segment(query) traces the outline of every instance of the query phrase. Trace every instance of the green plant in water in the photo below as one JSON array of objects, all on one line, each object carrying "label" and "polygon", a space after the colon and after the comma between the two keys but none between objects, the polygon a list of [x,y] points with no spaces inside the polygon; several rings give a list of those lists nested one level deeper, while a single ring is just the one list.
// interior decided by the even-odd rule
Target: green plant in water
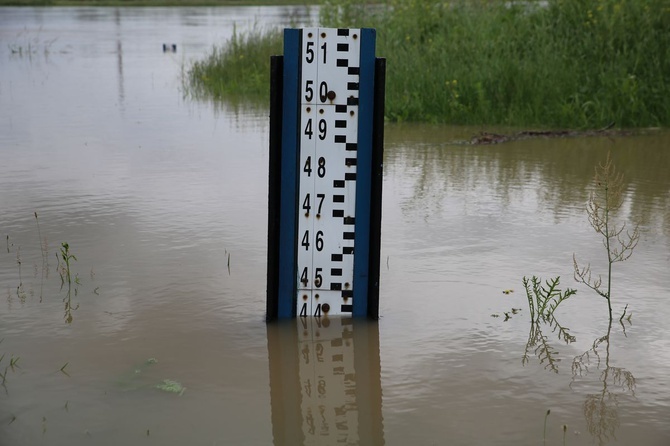
[{"label": "green plant in water", "polygon": [[166,379],[161,382],[155,385],[155,388],[164,391],[172,393],[176,393],[181,396],[184,392],[187,389],[178,382],[170,379]]},{"label": "green plant in water", "polygon": [[20,245],[17,250],[17,254],[16,259],[18,265],[19,275],[19,284],[17,288],[17,295],[20,301],[24,302],[26,298],[26,294],[23,287],[22,278],[22,272],[21,265],[22,267],[22,262],[20,254]]},{"label": "green plant in water", "polygon": [[72,260],[76,261],[77,259],[70,251],[69,244],[66,242],[62,242],[60,252],[63,263],[60,270],[61,279],[64,284],[66,279],[69,286],[72,282],[71,275],[71,262]]},{"label": "green plant in water", "polygon": [[529,306],[531,322],[537,322],[541,319],[547,321],[552,317],[554,312],[559,305],[577,292],[576,290],[568,288],[564,291],[558,288],[560,281],[560,276],[546,281],[546,287],[542,285],[542,280],[534,275],[529,281],[524,275],[523,284],[527,295]]},{"label": "green plant in water", "polygon": [[592,277],[591,264],[581,267],[573,253],[574,276],[576,281],[583,283],[607,300],[610,322],[612,319],[611,291],[612,285],[612,267],[614,263],[627,260],[632,254],[639,240],[638,224],[633,228],[632,232],[626,230],[626,222],[619,225],[612,221],[613,214],[620,209],[623,203],[624,182],[623,174],[617,172],[609,153],[604,164],[599,164],[595,167],[594,184],[587,207],[589,223],[596,232],[601,235],[608,262],[606,280],[604,284],[602,276]]},{"label": "green plant in water", "polygon": [[[10,369],[14,373],[16,368],[20,368],[18,365],[18,361],[21,360],[19,356],[15,357],[12,355],[10,359],[9,365],[5,366],[4,371],[0,373],[0,379],[1,377],[0,385],[6,388],[5,384],[6,382],[7,374]],[[0,364],[2,363],[7,353],[3,353],[0,357]],[[4,337],[0,342],[4,341]]]},{"label": "green plant in water", "polygon": [[[76,256],[70,252],[69,244],[64,241],[61,245],[59,263],[59,272],[61,279],[61,287],[67,280],[68,286],[67,296],[63,300],[65,303],[65,313],[64,318],[69,325],[73,320],[72,310],[78,310],[79,306],[77,303],[76,307],[72,307],[71,300],[72,283],[71,262],[77,260]],[[77,285],[81,284],[78,275],[75,275],[74,283]],[[77,293],[77,288],[75,288],[75,296]]]},{"label": "green plant in water", "polygon": [[524,276],[523,283],[528,299],[531,322],[529,336],[522,359],[524,365],[529,362],[529,352],[533,349],[541,364],[545,364],[545,368],[558,373],[558,364],[561,360],[556,357],[558,353],[549,343],[547,337],[543,335],[541,327],[542,323],[548,324],[552,331],[557,333],[558,339],[568,344],[573,342],[577,339],[569,333],[569,329],[561,325],[554,316],[554,312],[560,304],[576,293],[577,291],[569,288],[563,291],[558,287],[560,283],[560,277],[547,280],[544,287],[540,278],[533,276],[530,280]]}]

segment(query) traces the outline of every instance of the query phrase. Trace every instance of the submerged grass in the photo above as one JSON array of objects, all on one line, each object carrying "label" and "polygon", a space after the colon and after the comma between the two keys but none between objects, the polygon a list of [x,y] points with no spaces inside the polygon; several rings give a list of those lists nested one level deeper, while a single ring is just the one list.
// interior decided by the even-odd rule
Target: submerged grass
[{"label": "submerged grass", "polygon": [[[664,0],[561,0],[510,2],[494,2],[486,0],[460,0],[449,2],[433,0],[391,0],[372,6],[347,0],[329,2],[321,8],[321,25],[332,27],[372,27],[377,29],[377,55],[388,59],[386,103],[386,118],[396,121],[422,121],[467,124],[539,125],[552,127],[601,128],[613,122],[622,127],[665,126],[670,125],[670,107],[667,100],[670,90],[670,8]],[[256,98],[269,96],[269,55],[281,53],[281,33],[257,30],[243,36],[236,35],[228,44],[214,50],[206,60],[196,63],[189,72],[189,79],[210,96],[245,95]]]}]

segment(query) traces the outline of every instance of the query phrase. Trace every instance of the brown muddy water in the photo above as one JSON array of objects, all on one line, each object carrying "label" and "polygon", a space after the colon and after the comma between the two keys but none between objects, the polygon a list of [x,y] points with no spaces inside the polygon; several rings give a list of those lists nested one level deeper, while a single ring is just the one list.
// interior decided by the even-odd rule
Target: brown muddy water
[{"label": "brown muddy water", "polygon": [[[68,8],[0,8],[0,374],[0,445],[285,445],[308,444],[471,445],[567,444],[670,445],[670,151],[670,133],[658,130],[623,138],[534,139],[493,146],[455,145],[483,129],[420,125],[387,125],[386,133],[379,323],[338,319],[294,321],[268,326],[264,323],[267,214],[268,112],[192,100],[180,90],[182,69],[232,33],[261,23],[288,23],[296,11],[279,8],[160,9]],[[625,203],[617,219],[640,223],[641,239],[630,261],[615,265],[613,299],[617,319],[627,304],[631,319],[608,327],[606,302],[572,279],[572,253],[603,272],[605,252],[584,211],[594,165],[609,152],[626,178]],[[531,326],[521,279],[533,275],[556,277],[579,292],[557,309],[556,318],[576,339],[566,344],[553,326]],[[73,255],[71,289],[60,284],[57,256],[64,241]],[[177,44],[177,53],[162,52],[162,43]]]}]

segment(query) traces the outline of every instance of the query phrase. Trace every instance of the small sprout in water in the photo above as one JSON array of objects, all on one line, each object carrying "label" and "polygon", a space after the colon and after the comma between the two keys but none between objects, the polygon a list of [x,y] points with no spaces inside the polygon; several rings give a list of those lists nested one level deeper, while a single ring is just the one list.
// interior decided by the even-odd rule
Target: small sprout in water
[{"label": "small sprout in water", "polygon": [[505,312],[504,313],[505,317],[504,321],[508,321],[511,317],[509,313]]},{"label": "small sprout in water", "polygon": [[146,431],[146,436],[150,436],[150,431],[148,428]]},{"label": "small sprout in water", "polygon": [[16,419],[17,418],[16,415],[12,414],[12,417],[8,424],[9,425],[13,423]]},{"label": "small sprout in water", "polygon": [[69,402],[67,399],[66,402],[64,406],[65,409],[68,413],[69,411]]},{"label": "small sprout in water", "polygon": [[503,290],[503,294],[506,294],[507,295],[514,292],[514,290],[512,289],[505,289],[507,290]]},{"label": "small sprout in water", "polygon": [[99,287],[96,287],[93,292],[95,293],[93,294],[99,295]]},{"label": "small sprout in water", "polygon": [[550,409],[548,409],[545,416],[544,424],[543,441],[547,442],[546,441],[546,433],[547,419],[550,414]]},{"label": "small sprout in water", "polygon": [[146,362],[148,364],[156,364],[158,362],[155,358],[151,357],[153,358],[148,358]]},{"label": "small sprout in water", "polygon": [[68,372],[64,369],[68,366],[69,362],[67,362],[60,368],[60,372],[64,374],[69,377],[70,376]]},{"label": "small sprout in water", "polygon": [[499,316],[499,314],[491,314],[491,317],[498,318]]}]

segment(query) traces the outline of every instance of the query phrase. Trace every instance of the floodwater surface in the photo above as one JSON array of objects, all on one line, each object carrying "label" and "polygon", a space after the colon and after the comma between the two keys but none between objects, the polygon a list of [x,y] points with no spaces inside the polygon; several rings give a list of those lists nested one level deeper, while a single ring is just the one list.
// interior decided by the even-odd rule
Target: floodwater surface
[{"label": "floodwater surface", "polygon": [[[268,110],[192,99],[180,86],[183,70],[237,30],[268,24],[307,23],[315,13],[297,8],[0,8],[0,393],[0,445],[72,445],[387,444],[391,445],[626,444],[670,445],[670,285],[670,132],[651,128],[626,137],[532,139],[491,146],[461,144],[484,128],[391,124],[386,125],[379,323],[336,318],[305,319],[269,325],[264,323],[267,237]],[[608,151],[625,178],[625,202],[615,220],[640,225],[640,241],[629,261],[614,265],[612,298],[615,322],[609,326],[606,301],[573,279],[573,252],[597,274],[606,271],[606,254],[585,213],[595,164],[606,159]],[[561,287],[575,287],[579,292],[557,308],[554,324],[531,324],[523,276],[561,277]],[[68,285],[63,243],[68,244],[70,278]],[[163,52],[163,44],[177,44],[177,52]],[[393,55],[388,55],[388,74],[393,75]],[[617,320],[624,310],[630,319]]]}]

